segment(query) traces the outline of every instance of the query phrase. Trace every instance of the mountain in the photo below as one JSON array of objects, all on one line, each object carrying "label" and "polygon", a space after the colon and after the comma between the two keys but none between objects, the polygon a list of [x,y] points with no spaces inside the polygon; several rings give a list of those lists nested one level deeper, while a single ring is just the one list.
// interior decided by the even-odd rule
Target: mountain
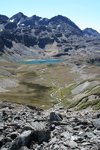
[{"label": "mountain", "polygon": [[78,58],[83,57],[88,57],[86,58],[93,57],[97,57],[100,50],[99,48],[100,46],[100,40],[93,36],[92,37],[88,36],[86,36],[85,31],[83,31],[72,21],[68,18],[64,16],[59,15],[51,18],[51,19],[39,17],[40,16],[33,15],[32,17],[28,17],[23,14],[23,13],[20,12],[9,18],[5,16],[1,16],[1,19],[4,20],[4,24],[0,23],[0,52],[1,58],[5,58],[14,61],[12,60],[17,60],[21,59],[25,57],[40,58],[45,57],[45,58],[54,57],[65,57],[63,58],[76,57]]},{"label": "mountain", "polygon": [[[33,16],[26,19],[22,22],[21,21],[21,25],[20,23],[19,26],[24,25],[24,26],[33,27],[36,25],[39,25],[42,19],[41,17],[34,15]],[[44,20],[45,20],[45,19],[44,18]],[[44,23],[43,22],[43,24],[44,24]]]},{"label": "mountain", "polygon": [[7,23],[7,22],[9,18],[8,17],[4,15],[0,15],[0,24],[4,24]]},{"label": "mountain", "polygon": [[86,36],[90,37],[99,38],[100,40],[100,33],[95,30],[91,28],[87,28],[83,30],[83,32]]},{"label": "mountain", "polygon": [[28,17],[23,14],[23,13],[20,12],[11,17],[9,21],[12,22],[16,23],[17,25],[17,23],[20,24],[22,23],[20,22],[22,22],[28,18]]}]

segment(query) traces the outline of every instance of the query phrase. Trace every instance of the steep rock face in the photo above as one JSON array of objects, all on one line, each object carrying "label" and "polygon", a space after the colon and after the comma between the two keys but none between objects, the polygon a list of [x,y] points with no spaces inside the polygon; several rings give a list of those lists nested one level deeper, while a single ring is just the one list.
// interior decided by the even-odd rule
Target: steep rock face
[{"label": "steep rock face", "polygon": [[95,30],[91,28],[87,28],[83,30],[83,32],[86,36],[90,37],[99,38],[100,40],[100,33]]},{"label": "steep rock face", "polygon": [[44,48],[46,44],[52,44],[54,41],[54,39],[48,36],[47,37],[43,37],[39,38],[39,46],[40,48]]},{"label": "steep rock face", "polygon": [[9,48],[11,48],[13,46],[12,43],[13,35],[8,32],[2,31],[4,32],[0,33],[0,52],[5,52],[3,50],[4,46],[5,46]]},{"label": "steep rock face", "polygon": [[3,48],[4,48],[4,44],[0,36],[0,55],[2,55],[4,53]]},{"label": "steep rock face", "polygon": [[17,24],[13,22],[10,22],[5,25],[5,29],[11,30],[15,28],[17,28]]},{"label": "steep rock face", "polygon": [[37,44],[37,39],[35,37],[27,35],[24,35],[23,38],[24,45],[28,47],[33,46]]},{"label": "steep rock face", "polygon": [[46,23],[50,25],[50,24],[54,26],[54,30],[56,28],[59,30],[61,30],[65,32],[65,31],[69,32],[67,31],[68,29],[70,33],[72,30],[73,34],[75,32],[76,34],[75,30],[77,30],[77,34],[78,34],[82,35],[82,31],[78,28],[78,26],[69,19],[66,17],[59,15],[57,16],[56,16],[50,19],[50,20]]}]

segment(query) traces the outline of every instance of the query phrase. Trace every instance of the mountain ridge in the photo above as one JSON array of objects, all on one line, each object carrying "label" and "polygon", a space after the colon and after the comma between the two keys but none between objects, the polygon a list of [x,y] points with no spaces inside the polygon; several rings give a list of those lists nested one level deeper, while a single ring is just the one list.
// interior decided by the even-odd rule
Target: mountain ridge
[{"label": "mountain ridge", "polygon": [[4,21],[3,25],[1,21],[0,26],[0,56],[4,58],[6,57],[7,59],[11,60],[15,60],[21,59],[24,57],[40,57],[38,58],[45,57],[47,58],[52,57],[62,57],[66,58],[73,57],[94,57],[98,56],[98,52],[100,51],[99,46],[100,39],[93,36],[86,36],[82,30],[72,21],[68,18],[64,16],[59,15],[51,18],[52,19],[44,18],[35,15],[28,17],[22,13],[20,12],[16,14],[9,18],[6,17],[2,15],[0,19]]},{"label": "mountain ridge", "polygon": [[[50,18],[51,19],[41,17],[34,14],[34,15],[28,17],[27,15],[23,15],[25,14],[21,12],[19,12],[14,15],[10,17],[9,17],[6,15],[0,14],[0,19],[2,15],[3,18],[3,16],[9,19],[10,20],[16,16],[16,15],[20,16],[21,15],[29,19],[30,18],[32,18],[34,16],[41,18],[50,20],[55,17],[60,17],[61,16],[70,20],[71,21],[70,19],[65,16],[59,14]],[[90,27],[86,27],[83,31],[86,29],[92,29],[98,32],[99,33],[97,30]]]}]

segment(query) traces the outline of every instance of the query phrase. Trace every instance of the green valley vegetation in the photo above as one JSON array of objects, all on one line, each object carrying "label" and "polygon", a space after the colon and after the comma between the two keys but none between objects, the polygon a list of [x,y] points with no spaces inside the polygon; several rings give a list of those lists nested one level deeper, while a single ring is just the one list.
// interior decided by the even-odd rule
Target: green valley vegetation
[{"label": "green valley vegetation", "polygon": [[[81,64],[78,66],[74,64],[76,63],[70,62],[70,63],[66,61],[62,62],[59,62],[53,65],[45,64],[27,64],[11,63],[1,62],[1,64],[0,69],[4,69],[5,71],[9,72],[10,76],[0,75],[0,90],[1,88],[0,95],[0,100],[14,103],[27,104],[35,106],[40,108],[47,109],[53,107],[57,104],[59,104],[65,106],[63,107],[68,109],[73,108],[76,110],[80,110],[88,108],[89,106],[93,109],[100,109],[100,81],[99,66],[94,67],[94,66],[87,65]],[[11,82],[14,82],[9,87],[9,82],[13,81]],[[95,73],[97,77],[96,79],[95,77]],[[87,86],[84,88],[82,87]]]}]

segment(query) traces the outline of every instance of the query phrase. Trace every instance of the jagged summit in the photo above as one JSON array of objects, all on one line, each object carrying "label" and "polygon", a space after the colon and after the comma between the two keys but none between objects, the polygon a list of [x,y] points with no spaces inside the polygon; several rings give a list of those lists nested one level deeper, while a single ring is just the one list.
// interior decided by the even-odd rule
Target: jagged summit
[{"label": "jagged summit", "polygon": [[16,14],[10,18],[10,21],[13,22],[17,23],[20,22],[20,23],[29,17],[25,16],[22,12],[20,12]]},{"label": "jagged summit", "polygon": [[64,16],[60,15],[59,15],[57,16],[56,16],[50,19],[49,22],[51,22],[56,23],[61,21],[64,22],[77,29],[79,29],[77,25],[76,26],[74,22],[73,22],[68,18]]},{"label": "jagged summit", "polygon": [[[17,60],[27,56],[30,57],[40,57],[38,58],[45,57],[45,58],[52,57],[65,57],[65,58],[73,56],[74,57],[90,57],[90,56],[94,57],[94,55],[98,56],[99,46],[100,48],[100,43],[99,39],[97,40],[98,36],[99,38],[99,32],[97,35],[97,32],[89,29],[87,29],[83,31],[72,21],[68,18],[64,16],[60,15],[51,18],[51,19],[39,17],[39,16],[34,15],[30,17],[25,16],[23,13],[19,12],[10,18],[6,17],[7,16],[0,15],[0,55],[6,55],[6,57],[10,60]],[[85,35],[88,34],[88,36]]]}]

